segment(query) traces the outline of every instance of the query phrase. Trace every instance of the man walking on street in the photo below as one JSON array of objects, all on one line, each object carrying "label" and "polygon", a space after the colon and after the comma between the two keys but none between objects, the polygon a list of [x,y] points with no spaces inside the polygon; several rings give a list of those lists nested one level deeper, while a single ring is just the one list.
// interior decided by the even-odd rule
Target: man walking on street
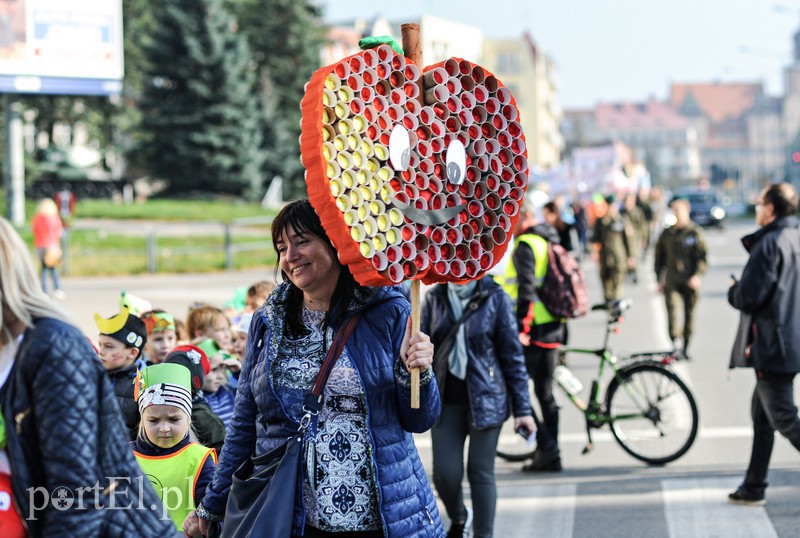
[{"label": "man walking on street", "polygon": [[769,462],[773,447],[775,430],[781,433],[796,449],[800,450],[800,420],[794,400],[793,379],[800,369],[800,236],[799,221],[795,215],[798,210],[798,193],[789,183],[772,184],[761,193],[756,209],[756,223],[761,227],[758,231],[743,238],[742,243],[750,255],[740,281],[734,281],[728,292],[728,302],[743,313],[740,331],[731,358],[731,367],[741,366],[754,368],[756,372],[756,384],[751,403],[751,415],[753,423],[753,442],[750,460],[744,481],[729,497],[729,503],[764,506]]},{"label": "man walking on street", "polygon": [[515,231],[515,243],[512,260],[506,269],[503,287],[516,302],[516,313],[520,340],[522,344],[527,370],[534,384],[534,390],[541,409],[543,425],[537,420],[537,450],[532,461],[523,466],[523,471],[561,471],[562,467],[558,442],[559,412],[553,393],[553,376],[560,344],[564,343],[566,331],[565,320],[554,317],[537,297],[536,288],[540,287],[548,266],[548,242],[559,243],[559,236],[555,229],[543,221],[542,210],[545,200],[538,196],[542,192],[529,191],[524,199]]},{"label": "man walking on street", "polygon": [[632,233],[631,228],[620,215],[614,195],[608,195],[605,200],[607,207],[606,213],[596,220],[590,242],[593,243],[592,259],[598,263],[605,301],[609,302],[620,298],[622,285],[628,270],[635,267]]},{"label": "man walking on street", "polygon": [[[684,358],[688,359],[687,349],[693,333],[693,319],[700,283],[700,278],[707,268],[707,251],[702,231],[690,219],[690,202],[685,199],[675,199],[669,204],[677,223],[662,232],[656,243],[655,256],[655,270],[659,292],[664,293],[668,319],[668,331],[675,350],[683,354]],[[683,307],[683,331],[679,330],[678,316],[681,302]]]}]

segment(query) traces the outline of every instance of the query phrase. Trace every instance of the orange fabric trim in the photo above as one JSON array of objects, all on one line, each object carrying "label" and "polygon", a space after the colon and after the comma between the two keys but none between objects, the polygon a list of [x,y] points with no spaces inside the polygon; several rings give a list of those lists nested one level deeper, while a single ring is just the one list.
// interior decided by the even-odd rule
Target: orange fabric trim
[{"label": "orange fabric trim", "polygon": [[560,347],[561,343],[546,343],[538,341],[535,341],[532,343],[538,347],[548,349],[554,349]]},{"label": "orange fabric trim", "polygon": [[[209,448],[209,451],[206,456],[201,462],[195,474],[192,486],[192,492],[196,491],[196,485],[202,470],[209,455],[212,457],[215,464],[215,466],[218,462],[216,451],[214,448]],[[199,504],[195,498],[195,505]]]},{"label": "orange fabric trim", "polygon": [[530,330],[534,320],[535,314],[534,315],[535,302],[531,301],[529,304],[529,308],[527,313],[523,320],[523,334],[530,334]]}]

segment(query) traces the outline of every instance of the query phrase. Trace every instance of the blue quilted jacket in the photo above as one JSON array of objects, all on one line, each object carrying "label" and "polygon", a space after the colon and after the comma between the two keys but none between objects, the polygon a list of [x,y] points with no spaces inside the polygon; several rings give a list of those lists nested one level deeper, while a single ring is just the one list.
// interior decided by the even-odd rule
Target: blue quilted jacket
[{"label": "blue quilted jacket", "polygon": [[[410,308],[408,302],[396,288],[374,288],[365,305],[359,307],[363,314],[345,345],[355,365],[366,391],[368,422],[374,450],[372,455],[377,472],[379,505],[386,537],[442,537],[444,533],[433,494],[411,434],[428,431],[439,417],[441,404],[436,382],[421,385],[419,410],[410,408],[410,389],[398,382],[395,369]],[[213,514],[223,515],[233,472],[251,455],[260,456],[281,444],[298,429],[298,417],[288,417],[272,388],[269,363],[276,358],[285,328],[285,303],[290,284],[285,283],[278,286],[254,317],[251,325],[232,418],[214,479],[203,500],[203,506]],[[294,533],[300,534],[306,516],[300,506],[296,513]]]}]

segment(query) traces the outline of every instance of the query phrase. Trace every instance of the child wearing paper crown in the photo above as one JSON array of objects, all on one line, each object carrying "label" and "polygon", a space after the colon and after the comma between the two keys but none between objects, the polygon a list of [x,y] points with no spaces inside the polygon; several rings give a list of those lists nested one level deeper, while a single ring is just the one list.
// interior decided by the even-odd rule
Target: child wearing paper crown
[{"label": "child wearing paper crown", "polygon": [[191,345],[176,346],[167,356],[164,362],[179,364],[189,369],[191,376],[192,411],[191,416],[192,427],[196,433],[198,441],[203,445],[213,448],[220,454],[224,443],[226,426],[218,415],[211,409],[210,404],[205,400],[201,390],[204,384],[205,377],[210,371],[209,361],[205,352],[201,348]]},{"label": "child wearing paper crown", "polygon": [[105,318],[95,313],[95,323],[99,331],[97,346],[99,358],[108,375],[119,404],[131,441],[137,437],[139,414],[133,395],[134,391],[133,383],[138,370],[143,369],[146,365],[142,357],[142,351],[147,340],[147,332],[144,322],[130,312],[127,307],[122,307],[121,312],[110,318]]},{"label": "child wearing paper crown", "polygon": [[151,482],[178,531],[182,531],[191,536],[201,536],[194,512],[213,476],[217,458],[215,450],[197,443],[190,425],[192,409],[191,384],[191,373],[184,365],[165,363],[149,366],[141,371],[136,384],[137,399],[141,420],[137,438],[131,445],[137,461]]},{"label": "child wearing paper crown", "polygon": [[167,356],[177,345],[177,336],[175,320],[172,315],[162,310],[158,309],[143,313],[141,317],[147,329],[147,340],[145,349],[147,354],[147,360],[148,364],[156,364],[164,362]]}]

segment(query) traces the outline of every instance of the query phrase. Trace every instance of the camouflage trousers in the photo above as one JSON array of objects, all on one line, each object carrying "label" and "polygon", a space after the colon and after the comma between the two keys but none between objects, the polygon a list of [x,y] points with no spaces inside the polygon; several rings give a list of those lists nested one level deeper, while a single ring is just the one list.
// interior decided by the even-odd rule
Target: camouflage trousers
[{"label": "camouflage trousers", "polygon": [[[667,284],[664,291],[666,308],[668,317],[668,329],[670,339],[683,338],[685,346],[688,343],[693,333],[693,326],[694,310],[698,296],[698,290],[689,288],[686,284]],[[683,322],[682,331],[679,321],[681,306],[683,310],[682,314]]]},{"label": "camouflage trousers", "polygon": [[620,269],[616,267],[612,268],[608,268],[601,266],[600,269],[600,276],[603,287],[604,300],[607,302],[621,298],[622,288],[627,273],[627,269]]}]

